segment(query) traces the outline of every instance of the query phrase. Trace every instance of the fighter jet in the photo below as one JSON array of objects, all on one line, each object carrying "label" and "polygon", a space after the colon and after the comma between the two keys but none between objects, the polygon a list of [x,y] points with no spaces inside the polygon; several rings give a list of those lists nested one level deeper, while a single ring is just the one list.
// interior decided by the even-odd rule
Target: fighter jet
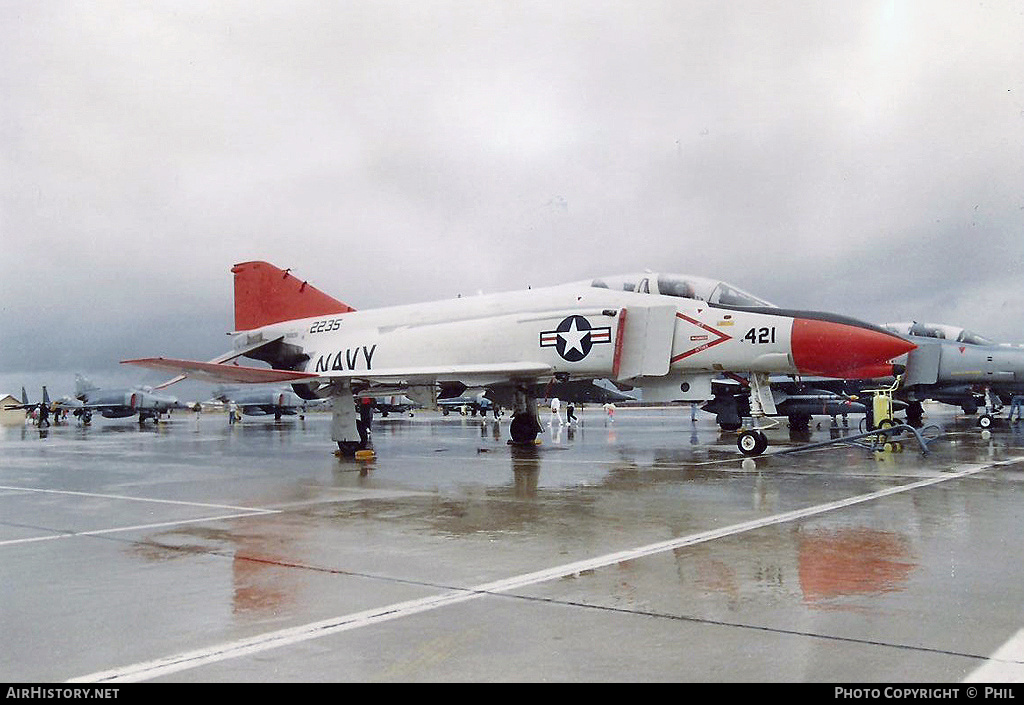
[{"label": "fighter jet", "polygon": [[[343,454],[354,454],[362,448],[353,396],[403,393],[426,406],[434,406],[439,382],[487,388],[495,401],[513,413],[510,431],[512,443],[533,443],[542,429],[538,419],[536,385],[549,381],[608,379],[643,388],[645,401],[702,401],[711,398],[711,380],[723,371],[744,372],[752,382],[756,418],[772,409],[767,382],[770,374],[812,374],[839,377],[878,377],[892,369],[886,362],[913,349],[914,344],[882,328],[836,314],[779,309],[724,282],[696,277],[645,273],[427,303],[359,311],[270,264],[256,261],[234,265],[235,315],[234,349],[207,362],[157,357],[123,361],[206,380],[245,382],[289,382],[303,398],[333,397],[332,437]],[[759,454],[767,447],[767,437],[758,427],[740,434],[738,445],[745,454]],[[271,369],[227,363],[243,356],[271,364]]]},{"label": "fighter jet", "polygon": [[[544,396],[548,398],[556,397],[565,402],[582,404],[587,403],[594,403],[598,404],[635,401],[636,397],[618,390],[610,382],[606,383],[602,380],[572,380],[563,382],[556,381],[545,386],[542,391]],[[632,389],[627,385],[623,385],[626,389]]]},{"label": "fighter jet", "polygon": [[911,423],[920,422],[922,413],[921,401],[932,400],[960,407],[966,414],[974,414],[984,408],[977,422],[983,429],[992,425],[994,408],[1009,402],[1012,395],[1024,393],[1024,346],[997,343],[963,328],[949,325],[913,322],[885,323],[884,328],[905,337],[917,345],[905,358],[906,371],[896,396],[908,402],[907,415]]},{"label": "fighter jet", "polygon": [[244,390],[219,387],[213,391],[213,398],[223,403],[233,403],[241,410],[242,414],[252,416],[266,416],[273,415],[276,420],[280,420],[283,416],[301,414],[306,410],[307,402],[289,389],[276,388],[272,389],[248,389]]},{"label": "fighter jet", "polygon": [[490,411],[497,417],[500,409],[492,400],[487,397],[488,390],[483,388],[465,389],[455,396],[440,396],[446,392],[443,387],[436,402],[443,415],[447,416],[453,411],[474,416],[478,414],[485,417]]},{"label": "fighter jet", "polygon": [[98,413],[107,418],[126,418],[137,415],[140,426],[148,419],[158,421],[163,413],[169,413],[171,409],[185,408],[175,397],[153,392],[152,388],[142,386],[123,389],[101,389],[81,375],[76,375],[75,397],[65,396],[56,403],[62,407],[67,408],[85,424],[91,423],[92,413]]},{"label": "fighter jet", "polygon": [[[922,401],[931,400],[959,407],[970,416],[984,410],[978,417],[978,425],[985,429],[992,425],[995,412],[1015,395],[1024,393],[1024,346],[998,343],[962,327],[913,321],[882,324],[884,328],[905,337],[916,344],[917,348],[895,360],[904,370],[893,404],[895,409],[906,409],[907,422],[921,424],[923,412]],[[811,414],[856,413],[868,413],[870,426],[871,407],[863,390],[888,386],[894,381],[892,377],[873,380],[774,380],[772,385],[779,413],[790,416],[790,426],[805,423]],[[739,428],[741,416],[749,414],[744,404],[744,393],[734,381],[716,380],[714,386],[715,398],[702,408],[716,414],[718,423],[724,428]],[[816,394],[829,404],[820,407],[811,395]]]},{"label": "fighter jet", "polygon": [[372,401],[373,410],[378,412],[382,417],[386,417],[392,413],[402,413],[409,412],[418,406],[414,401],[403,395],[388,395],[374,397]]},{"label": "fighter jet", "polygon": [[[870,399],[861,399],[860,394],[863,388],[859,380],[842,380],[817,377],[809,379],[794,379],[789,377],[773,376],[770,381],[776,415],[787,417],[791,429],[806,429],[814,415],[843,416],[866,413]],[[749,382],[744,377],[727,375],[713,381],[712,388],[714,397],[700,407],[704,411],[716,414],[716,421],[723,430],[733,431],[742,427],[743,418],[751,416]]]},{"label": "fighter jet", "polygon": [[[531,391],[536,398],[558,398],[565,402],[578,403],[596,403],[633,401],[636,397],[617,391],[609,382],[607,387],[596,380],[569,380],[565,381],[549,380],[534,385]],[[445,416],[453,410],[464,410],[472,415],[493,413],[497,416],[501,408],[489,397],[490,391],[486,389],[467,389],[461,384],[445,384],[440,387],[437,403]]]}]

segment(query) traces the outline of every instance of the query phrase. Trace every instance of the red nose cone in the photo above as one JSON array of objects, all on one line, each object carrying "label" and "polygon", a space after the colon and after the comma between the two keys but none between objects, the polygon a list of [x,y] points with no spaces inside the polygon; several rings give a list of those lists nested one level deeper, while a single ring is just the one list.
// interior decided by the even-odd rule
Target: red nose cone
[{"label": "red nose cone", "polygon": [[863,377],[862,370],[869,369],[877,371],[882,369],[881,364],[914,349],[916,345],[882,329],[867,325],[796,317],[793,326],[791,343],[794,363],[801,373],[844,378]]}]

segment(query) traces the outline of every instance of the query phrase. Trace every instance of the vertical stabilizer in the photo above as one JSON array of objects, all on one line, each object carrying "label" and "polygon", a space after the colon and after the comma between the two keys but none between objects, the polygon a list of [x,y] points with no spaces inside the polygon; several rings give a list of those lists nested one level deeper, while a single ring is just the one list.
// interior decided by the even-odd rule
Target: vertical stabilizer
[{"label": "vertical stabilizer", "polygon": [[88,379],[80,374],[76,374],[75,393],[76,399],[86,395],[90,392],[98,389],[99,388]]},{"label": "vertical stabilizer", "polygon": [[255,261],[236,264],[231,270],[234,276],[235,331],[250,330],[274,323],[300,318],[346,313],[356,309],[325,294],[309,284],[266,262]]}]

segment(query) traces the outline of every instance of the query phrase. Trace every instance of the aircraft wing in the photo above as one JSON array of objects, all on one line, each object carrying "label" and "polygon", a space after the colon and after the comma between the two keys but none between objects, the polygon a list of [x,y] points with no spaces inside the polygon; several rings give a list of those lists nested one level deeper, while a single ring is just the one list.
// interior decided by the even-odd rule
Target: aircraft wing
[{"label": "aircraft wing", "polygon": [[159,370],[175,372],[188,377],[213,382],[260,383],[289,382],[345,380],[370,384],[387,384],[400,383],[409,384],[433,382],[440,379],[491,383],[513,379],[531,379],[552,373],[553,367],[545,363],[525,362],[396,368],[373,370],[347,371],[343,370],[314,373],[253,367],[219,363],[157,357],[127,360],[121,362]]},{"label": "aircraft wing", "polygon": [[232,364],[157,357],[121,361],[125,364],[131,364],[157,370],[175,372],[186,377],[213,382],[259,383],[308,381],[319,376],[309,373],[243,366]]}]

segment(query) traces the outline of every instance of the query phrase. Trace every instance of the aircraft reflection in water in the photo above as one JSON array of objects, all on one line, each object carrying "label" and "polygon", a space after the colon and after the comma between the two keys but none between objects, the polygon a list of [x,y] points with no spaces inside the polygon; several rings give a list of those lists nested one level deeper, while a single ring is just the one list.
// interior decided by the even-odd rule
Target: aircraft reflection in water
[{"label": "aircraft reflection in water", "polygon": [[[363,311],[358,311],[266,262],[247,262],[233,267],[235,291],[234,349],[207,362],[150,357],[126,362],[216,382],[291,382],[296,393],[306,399],[333,398],[332,438],[346,455],[365,447],[353,397],[403,393],[427,407],[436,405],[438,386],[485,387],[491,400],[512,411],[511,438],[514,443],[533,443],[541,429],[537,407],[538,391],[551,382],[603,379],[643,388],[645,401],[702,401],[712,398],[711,379],[726,371],[748,374],[755,418],[775,412],[768,384],[769,374],[806,374],[865,379],[893,373],[888,361],[913,349],[913,343],[876,326],[832,314],[780,309],[723,282],[700,278],[650,273],[591,280],[558,286]],[[757,427],[739,434],[739,447],[746,454],[764,452],[768,437]],[[269,363],[273,369],[225,364],[242,356]]]},{"label": "aircraft reflection in water", "polygon": [[63,397],[56,403],[61,407],[69,409],[85,424],[91,423],[92,413],[98,413],[106,418],[126,418],[138,415],[138,420],[141,425],[147,419],[159,420],[161,415],[175,409],[186,408],[175,397],[155,392],[151,387],[136,387],[124,389],[101,389],[80,375],[76,375],[76,389],[74,397]]},{"label": "aircraft reflection in water", "polygon": [[540,471],[540,458],[537,446],[533,445],[512,445],[511,450],[512,467],[514,483],[514,495],[518,498],[531,498],[536,496],[539,483]]},{"label": "aircraft reflection in water", "polygon": [[897,534],[865,528],[849,528],[829,531],[821,530],[798,533],[799,580],[805,601],[820,602],[846,596],[867,595],[901,590],[916,566],[906,540]]},{"label": "aircraft reflection in water", "polygon": [[227,546],[231,557],[231,611],[234,616],[259,619],[280,614],[281,610],[292,605],[303,596],[304,586],[292,572],[281,570],[280,566],[289,564],[288,551],[292,538],[282,542],[281,537],[290,534],[282,529],[274,534],[275,540],[266,539],[270,517],[261,515],[261,531],[245,531],[246,523],[241,521],[242,530],[224,529],[199,526],[182,526],[151,534],[143,540],[132,544],[129,550],[140,559],[156,564],[179,560],[183,551],[217,550],[211,547]]}]

